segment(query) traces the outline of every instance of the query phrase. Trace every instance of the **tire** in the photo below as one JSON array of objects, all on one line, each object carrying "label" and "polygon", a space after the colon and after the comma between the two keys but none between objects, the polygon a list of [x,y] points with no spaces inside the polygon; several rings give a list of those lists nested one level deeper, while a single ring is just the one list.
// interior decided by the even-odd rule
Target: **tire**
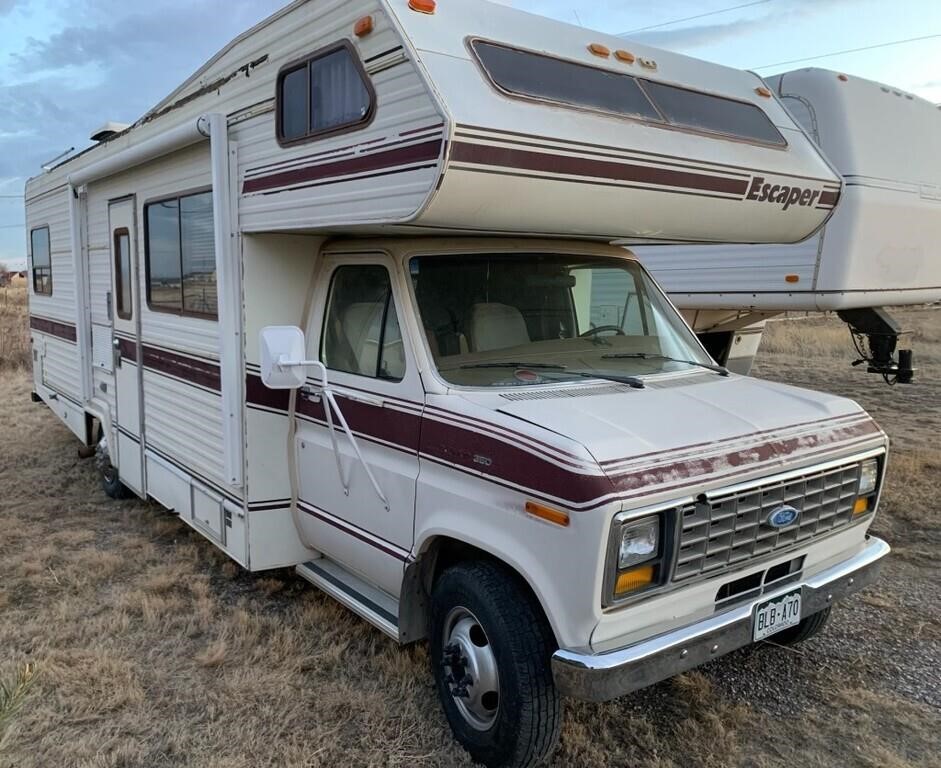
[{"label": "tire", "polygon": [[518,576],[507,568],[486,561],[472,561],[452,566],[439,577],[432,590],[430,637],[432,669],[441,704],[456,739],[476,761],[490,768],[524,768],[537,765],[557,747],[561,722],[561,702],[550,670],[550,658],[556,647],[554,637],[538,605]]},{"label": "tire", "polygon": [[130,490],[120,481],[118,469],[109,463],[101,471],[101,484],[105,493],[112,499],[119,500],[131,498],[132,494]]},{"label": "tire", "polygon": [[802,642],[812,637],[821,631],[827,624],[831,609],[828,607],[805,618],[797,625],[772,635],[767,639],[772,643],[784,646],[791,646]]}]

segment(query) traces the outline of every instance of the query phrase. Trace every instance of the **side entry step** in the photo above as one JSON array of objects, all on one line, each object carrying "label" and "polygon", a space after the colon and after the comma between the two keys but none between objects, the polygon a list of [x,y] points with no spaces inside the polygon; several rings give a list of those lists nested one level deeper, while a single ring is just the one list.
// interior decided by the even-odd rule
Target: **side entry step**
[{"label": "side entry step", "polygon": [[296,572],[301,576],[397,641],[399,641],[398,614],[399,602],[389,595],[374,587],[331,560],[322,557],[296,566]]}]

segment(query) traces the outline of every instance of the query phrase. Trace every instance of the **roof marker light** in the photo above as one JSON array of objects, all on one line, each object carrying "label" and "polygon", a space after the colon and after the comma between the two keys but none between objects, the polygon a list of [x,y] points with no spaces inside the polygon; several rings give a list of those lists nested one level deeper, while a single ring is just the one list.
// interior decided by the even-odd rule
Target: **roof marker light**
[{"label": "roof marker light", "polygon": [[836,75],[840,81],[847,82],[849,78],[848,77],[847,75],[841,73],[841,74]]},{"label": "roof marker light", "polygon": [[422,13],[429,14],[434,14],[436,10],[436,4],[435,0],[409,0],[408,6],[411,10]]},{"label": "roof marker light", "polygon": [[617,59],[625,63],[632,64],[635,62],[636,58],[633,54],[628,51],[621,49],[617,49],[614,54]]},{"label": "roof marker light", "polygon": [[767,98],[770,98],[772,94],[768,88],[763,86],[755,87],[755,92],[760,96]]},{"label": "roof marker light", "polygon": [[606,58],[610,56],[610,49],[603,45],[599,43],[593,43],[588,46],[588,50],[594,55],[600,57]]},{"label": "roof marker light", "polygon": [[789,274],[785,276],[785,281],[788,283],[798,283],[800,278],[798,274]]},{"label": "roof marker light", "polygon": [[373,16],[369,15],[358,19],[354,26],[354,34],[358,37],[362,37],[371,33],[374,28]]}]

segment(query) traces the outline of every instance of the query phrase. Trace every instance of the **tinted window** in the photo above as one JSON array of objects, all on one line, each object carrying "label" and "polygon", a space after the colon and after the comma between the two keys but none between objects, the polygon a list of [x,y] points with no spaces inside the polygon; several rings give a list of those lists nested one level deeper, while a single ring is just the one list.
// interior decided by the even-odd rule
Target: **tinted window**
[{"label": "tinted window", "polygon": [[785,144],[784,139],[765,113],[757,105],[728,99],[656,82],[644,80],[643,84],[653,101],[671,124],[744,138],[767,143]]},{"label": "tinted window", "polygon": [[633,77],[606,70],[530,52],[517,50],[481,41],[474,41],[473,48],[485,70],[497,86],[516,94],[653,120],[661,120],[658,114]]},{"label": "tinted window", "polygon": [[321,344],[321,360],[331,369],[377,378],[399,380],[404,376],[405,364],[403,342],[395,309],[388,272],[383,266],[340,266],[333,275]]},{"label": "tinted window", "polygon": [[145,255],[147,274],[148,302],[152,309],[192,315],[215,317],[217,313],[217,299],[212,200],[210,191],[145,205],[146,241]]},{"label": "tinted window", "polygon": [[133,314],[129,234],[127,228],[114,231],[114,261],[116,294],[115,303],[118,316],[123,319],[131,319]]},{"label": "tinted window", "polygon": [[279,138],[283,141],[292,141],[338,130],[368,121],[372,107],[372,95],[365,78],[365,74],[355,58],[351,48],[344,45],[312,57],[303,63],[281,74],[278,90],[278,124]]},{"label": "tinted window", "polygon": [[41,227],[31,231],[30,238],[32,265],[33,286],[35,294],[52,295],[52,276],[49,227]]}]

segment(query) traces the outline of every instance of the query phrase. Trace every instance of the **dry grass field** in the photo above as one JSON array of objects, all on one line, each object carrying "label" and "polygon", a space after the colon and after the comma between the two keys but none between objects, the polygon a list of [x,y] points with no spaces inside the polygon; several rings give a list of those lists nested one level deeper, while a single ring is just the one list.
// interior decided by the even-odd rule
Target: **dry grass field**
[{"label": "dry grass field", "polygon": [[[0,768],[94,767],[425,766],[470,765],[453,743],[436,702],[424,646],[402,649],[287,571],[253,575],[240,570],[172,515],[147,502],[112,502],[100,491],[92,462],[77,458],[74,438],[43,406],[31,404],[23,326],[11,330],[0,292],[0,341],[13,359],[0,365]],[[901,314],[916,331],[920,383],[892,389],[849,365],[848,334],[833,320],[772,323],[755,375],[851,395],[872,410],[896,443],[887,490],[875,530],[895,547],[880,584],[842,605],[823,634],[792,651],[764,644],[716,661],[698,671],[602,706],[568,702],[557,766],[646,768],[793,767],[927,768],[941,764],[941,580],[936,561],[941,543],[941,448],[937,440],[941,402],[941,310]]]}]

